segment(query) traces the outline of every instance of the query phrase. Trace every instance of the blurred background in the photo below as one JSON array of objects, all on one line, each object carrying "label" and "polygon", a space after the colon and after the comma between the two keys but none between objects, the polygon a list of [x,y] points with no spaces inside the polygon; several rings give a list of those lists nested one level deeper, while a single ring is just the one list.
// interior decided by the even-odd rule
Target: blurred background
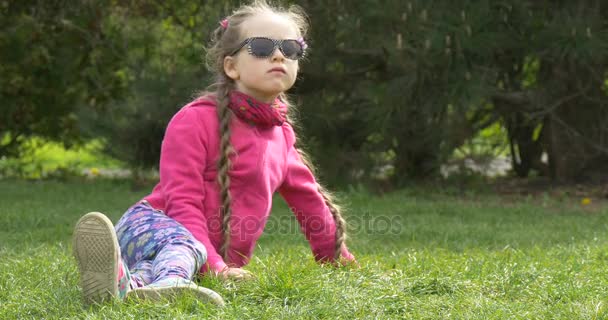
[{"label": "blurred background", "polygon": [[[539,181],[549,184],[576,185],[605,185],[608,181],[608,14],[605,1],[447,1],[300,0],[280,3],[300,5],[308,13],[311,25],[308,41],[311,49],[291,94],[298,107],[299,132],[303,145],[318,166],[320,178],[331,186],[386,192],[413,183],[429,181],[498,181],[503,184]],[[30,179],[112,176],[133,178],[133,182],[154,180],[164,128],[173,114],[213,80],[202,62],[212,29],[241,1],[130,0],[66,1],[0,0],[0,177]]]}]

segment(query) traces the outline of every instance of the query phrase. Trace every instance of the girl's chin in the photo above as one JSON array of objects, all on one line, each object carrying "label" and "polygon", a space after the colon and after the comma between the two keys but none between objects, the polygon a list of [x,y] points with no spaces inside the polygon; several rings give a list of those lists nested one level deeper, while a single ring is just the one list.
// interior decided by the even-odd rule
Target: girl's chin
[{"label": "girl's chin", "polygon": [[282,91],[276,92],[278,91],[262,91],[258,90],[258,91],[247,93],[251,96],[263,102],[272,102]]},{"label": "girl's chin", "polygon": [[261,100],[266,99],[271,99],[288,90],[290,87],[285,85],[284,83],[276,83],[274,84],[270,84],[267,86],[254,88],[250,87],[248,88],[244,88],[245,93],[249,93],[252,96]]},{"label": "girl's chin", "polygon": [[280,88],[275,88],[264,90],[260,90],[258,91],[261,96],[270,97],[275,97],[287,90],[283,87],[278,87]]}]

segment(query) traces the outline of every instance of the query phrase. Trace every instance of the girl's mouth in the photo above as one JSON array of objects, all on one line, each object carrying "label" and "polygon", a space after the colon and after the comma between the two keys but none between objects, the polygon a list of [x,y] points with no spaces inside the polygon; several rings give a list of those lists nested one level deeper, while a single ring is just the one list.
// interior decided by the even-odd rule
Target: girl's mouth
[{"label": "girl's mouth", "polygon": [[276,72],[284,74],[286,74],[286,70],[284,68],[278,67],[276,67],[271,69],[267,72],[271,73]]}]

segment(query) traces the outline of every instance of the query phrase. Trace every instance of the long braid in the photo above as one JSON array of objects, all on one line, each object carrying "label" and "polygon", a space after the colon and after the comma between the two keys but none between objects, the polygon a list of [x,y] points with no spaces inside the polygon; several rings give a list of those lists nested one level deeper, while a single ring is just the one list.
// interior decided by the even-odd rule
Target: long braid
[{"label": "long braid", "polygon": [[346,241],[347,237],[346,226],[346,222],[341,212],[341,207],[334,202],[333,195],[325,190],[323,186],[319,185],[319,191],[322,195],[326,204],[330,210],[334,219],[336,227],[335,244],[335,248],[334,259],[339,262],[342,252],[342,248]]},{"label": "long braid", "polygon": [[[336,202],[334,196],[319,183],[317,181],[317,190],[322,196],[333,217],[336,228],[334,254],[334,260],[339,261],[341,256],[342,250],[347,238],[347,224],[342,214],[342,209]],[[300,148],[296,148],[301,160],[316,177],[316,170],[310,158],[306,152]],[[287,96],[283,94],[281,98],[285,103],[289,104]],[[293,126],[294,122],[293,117],[288,117],[288,122]],[[290,108],[287,110],[291,110],[294,108]]]},{"label": "long braid", "polygon": [[231,210],[230,179],[228,173],[231,165],[230,156],[233,150],[230,140],[231,133],[229,126],[232,118],[232,114],[228,107],[229,99],[229,95],[232,85],[226,78],[219,81],[217,88],[217,109],[220,127],[220,157],[218,163],[218,183],[220,188],[221,212],[221,220],[223,240],[220,252],[226,262],[228,262],[228,250],[230,243],[230,237],[231,231],[230,226]]},{"label": "long braid", "polygon": [[[322,196],[326,205],[329,209],[331,213],[335,223],[336,229],[335,239],[334,256],[335,261],[339,261],[341,256],[342,248],[347,238],[346,226],[347,226],[345,219],[343,217],[341,208],[335,201],[334,196],[321,185],[322,184],[317,183],[317,187],[318,191]],[[306,153],[302,149],[296,148],[303,162],[311,171],[315,171],[313,166]]]}]

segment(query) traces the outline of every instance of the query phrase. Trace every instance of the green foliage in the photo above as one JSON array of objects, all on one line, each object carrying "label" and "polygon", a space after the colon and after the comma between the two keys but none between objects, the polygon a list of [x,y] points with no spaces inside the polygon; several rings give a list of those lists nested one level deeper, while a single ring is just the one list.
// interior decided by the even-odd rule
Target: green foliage
[{"label": "green foliage", "polygon": [[22,142],[18,151],[20,157],[6,157],[0,158],[0,178],[14,177],[29,179],[60,178],[65,178],[69,176],[82,176],[85,170],[93,168],[97,169],[102,168],[117,168],[122,165],[120,162],[107,156],[102,153],[105,144],[100,140],[93,140],[81,146],[66,150],[62,144],[56,142],[48,141],[38,137],[32,137],[26,141]]},{"label": "green foliage", "polygon": [[[374,180],[380,167],[391,168],[387,179],[396,186],[412,179],[436,175],[440,166],[460,148],[468,148],[484,138],[483,130],[499,123],[505,131],[514,159],[526,159],[518,171],[521,176],[539,167],[541,153],[547,153],[554,177],[573,177],[589,171],[593,163],[608,163],[608,132],[603,124],[608,122],[606,84],[608,33],[599,0],[586,2],[490,1],[386,1],[381,4],[374,0],[313,2],[296,0],[279,2],[299,4],[308,12],[312,28],[308,37],[311,47],[309,58],[301,64],[300,78],[292,92],[298,103],[302,142],[321,166],[325,181],[359,183]],[[5,112],[0,113],[0,133],[11,138],[0,143],[0,155],[17,152],[20,138],[37,135],[71,144],[93,137],[102,137],[109,141],[107,153],[136,168],[156,166],[164,127],[173,113],[214,80],[203,66],[202,57],[211,32],[239,1],[197,2],[183,0],[170,2],[138,1],[65,2],[59,1],[3,2],[0,35],[1,66],[0,91]],[[581,154],[563,161],[562,154]]]},{"label": "green foliage", "polygon": [[218,14],[219,6],[196,4],[189,2],[173,2],[164,4],[150,4],[140,7],[135,4],[119,7],[107,18],[110,24],[121,27],[126,41],[133,47],[124,58],[127,69],[126,73],[132,84],[127,98],[108,105],[104,109],[94,113],[85,112],[79,115],[87,134],[91,136],[101,136],[114,143],[106,145],[108,154],[127,163],[132,168],[150,168],[158,165],[160,147],[166,125],[173,115],[209,83],[209,76],[203,67],[202,57],[206,41],[201,30],[214,28],[218,22],[206,18]]},{"label": "green foliage", "polygon": [[60,141],[67,145],[82,141],[76,114],[81,110],[89,110],[104,105],[110,101],[122,98],[129,83],[121,76],[122,57],[127,48],[119,45],[122,39],[116,29],[104,24],[104,18],[111,9],[110,1],[3,1],[0,7],[0,62],[0,98],[2,105],[0,116],[0,135],[9,137],[9,141],[0,145],[0,155],[16,155],[22,137],[41,136]]},{"label": "green foliage", "polygon": [[487,127],[480,131],[473,137],[460,147],[454,150],[454,157],[457,159],[469,158],[478,159],[493,159],[500,156],[508,156],[508,139],[506,129],[498,122],[495,123]]},{"label": "green foliage", "polygon": [[537,78],[540,67],[540,62],[538,58],[532,57],[526,57],[523,64],[523,80],[522,87],[527,89],[528,88],[532,88],[537,85]]}]

